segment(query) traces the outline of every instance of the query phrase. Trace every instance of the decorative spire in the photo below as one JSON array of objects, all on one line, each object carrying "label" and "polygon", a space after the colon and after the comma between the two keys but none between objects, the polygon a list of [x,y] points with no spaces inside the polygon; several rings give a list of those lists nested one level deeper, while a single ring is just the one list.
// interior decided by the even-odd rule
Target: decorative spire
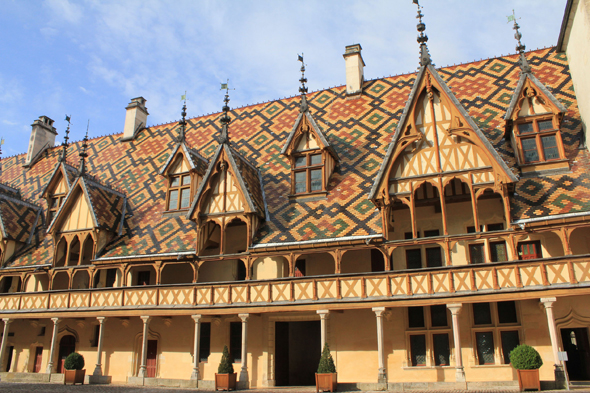
[{"label": "decorative spire", "polygon": [[308,93],[308,89],[305,85],[306,81],[307,83],[307,78],[305,78],[305,66],[304,62],[303,53],[300,55],[298,55],[298,61],[302,62],[301,63],[301,67],[300,70],[302,74],[302,75],[299,81],[301,82],[301,86],[299,89],[300,94],[301,92],[301,97],[300,112],[304,112],[308,110],[308,106],[306,96],[307,91]]},{"label": "decorative spire", "polygon": [[508,23],[512,21],[513,23],[513,29],[516,31],[514,36],[517,41],[516,51],[519,53],[520,61],[520,66],[523,73],[531,73],[531,68],[528,63],[524,52],[525,52],[526,47],[521,41],[522,35],[519,31],[520,27],[517,22],[517,18],[515,17],[514,8],[513,10],[513,14],[508,16]]},{"label": "decorative spire", "polygon": [[421,8],[422,8],[419,4],[419,0],[413,0],[413,3],[417,5],[417,11],[418,13],[416,17],[419,21],[417,25],[417,29],[419,33],[418,38],[417,36],[417,41],[420,45],[420,65],[425,66],[432,63],[429,52],[427,46],[428,36],[424,33],[425,29],[425,25],[422,21],[422,17],[424,16],[421,12]]},{"label": "decorative spire", "polygon": [[[229,144],[229,125],[231,121],[229,114],[230,109],[228,105],[229,101],[230,101],[229,96],[229,78],[226,83],[221,83],[221,90],[225,89],[226,93],[224,99],[224,105],[222,109],[224,113],[221,118],[222,127],[220,143],[225,144]],[[233,90],[235,89],[230,89]]]},{"label": "decorative spire", "polygon": [[181,100],[184,100],[182,111],[181,110],[182,119],[179,123],[180,127],[179,131],[178,142],[180,143],[184,142],[185,138],[186,126],[187,123],[185,117],[186,119],[186,92],[185,90],[185,94],[181,96]]},{"label": "decorative spire", "polygon": [[62,143],[62,154],[59,159],[60,162],[66,162],[67,154],[67,149],[69,145],[68,141],[69,139],[70,126],[71,116],[66,115],[65,119],[68,123],[68,125],[65,132],[64,140]]},{"label": "decorative spire", "polygon": [[85,158],[88,156],[87,151],[88,134],[89,124],[89,119],[88,122],[86,134],[83,140],[81,152],[79,154],[80,160],[78,172],[79,172],[79,176],[83,176],[85,173]]},{"label": "decorative spire", "polygon": [[2,150],[2,145],[4,144],[5,140],[2,138],[0,138],[0,176],[2,173],[2,164],[1,160]]}]

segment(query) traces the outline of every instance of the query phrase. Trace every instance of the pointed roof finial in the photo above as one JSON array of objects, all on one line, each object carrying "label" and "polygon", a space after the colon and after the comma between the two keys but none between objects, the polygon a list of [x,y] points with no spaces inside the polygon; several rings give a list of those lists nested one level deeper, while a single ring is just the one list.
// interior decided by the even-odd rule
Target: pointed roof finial
[{"label": "pointed roof finial", "polygon": [[4,144],[5,140],[2,138],[0,138],[0,176],[2,172],[2,169],[1,156],[2,154],[2,145]]},{"label": "pointed roof finial", "polygon": [[517,41],[516,51],[519,53],[520,61],[520,66],[523,73],[531,73],[531,68],[528,63],[524,52],[526,47],[521,41],[522,35],[519,31],[520,27],[517,22],[517,19],[515,15],[514,8],[512,15],[507,16],[508,22],[513,22],[513,29],[516,31],[514,36]]},{"label": "pointed roof finial", "polygon": [[417,36],[417,41],[420,45],[420,65],[425,66],[432,63],[429,52],[427,46],[428,36],[424,33],[425,29],[425,25],[422,20],[423,15],[421,11],[422,7],[419,4],[419,0],[413,0],[413,3],[417,5],[417,11],[418,13],[416,17],[419,21],[417,25],[417,29],[419,33],[418,38]]},{"label": "pointed roof finial", "polygon": [[229,78],[226,83],[221,83],[221,90],[227,90],[224,99],[224,105],[222,109],[224,113],[221,118],[222,127],[220,143],[224,144],[229,144],[229,125],[231,121],[229,114],[230,109],[228,105],[229,101],[230,101],[229,96],[229,90],[236,90],[234,89],[229,89]]},{"label": "pointed roof finial", "polygon": [[302,62],[301,63],[301,67],[300,70],[302,74],[302,75],[299,81],[301,82],[301,86],[299,89],[300,94],[301,92],[301,97],[300,112],[304,112],[308,110],[308,106],[306,96],[307,91],[308,93],[308,89],[305,85],[306,81],[307,83],[307,78],[305,78],[305,66],[304,62],[303,53],[300,55],[298,55],[298,61]]},{"label": "pointed roof finial", "polygon": [[87,129],[82,145],[82,149],[79,155],[80,158],[79,169],[78,171],[80,176],[84,175],[85,173],[85,159],[88,155],[87,152],[87,148],[89,124],[89,119],[88,122]]},{"label": "pointed roof finial", "polygon": [[178,142],[180,143],[184,142],[185,138],[186,126],[187,123],[185,117],[186,119],[186,103],[187,99],[186,96],[186,92],[185,90],[185,94],[181,96],[181,100],[184,100],[182,111],[181,110],[182,119],[179,123],[180,127],[179,131]]},{"label": "pointed roof finial", "polygon": [[69,136],[71,121],[71,116],[66,115],[65,119],[68,123],[68,125],[65,132],[64,140],[62,143],[62,153],[59,159],[60,162],[66,162],[67,153],[67,149],[69,145],[68,140],[69,140]]}]

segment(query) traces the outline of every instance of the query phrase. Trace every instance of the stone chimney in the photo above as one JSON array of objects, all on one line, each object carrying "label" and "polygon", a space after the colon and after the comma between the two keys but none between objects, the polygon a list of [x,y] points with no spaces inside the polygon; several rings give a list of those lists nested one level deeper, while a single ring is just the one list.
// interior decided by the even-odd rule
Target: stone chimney
[{"label": "stone chimney", "polygon": [[39,119],[35,120],[32,125],[32,129],[26,160],[24,166],[26,167],[32,164],[32,162],[36,157],[40,151],[47,147],[53,147],[55,143],[55,138],[57,134],[56,130],[53,126],[54,120],[53,120],[46,116],[40,116]]},{"label": "stone chimney", "polygon": [[138,98],[133,98],[129,104],[126,108],[127,109],[124,128],[124,132],[122,140],[125,141],[133,140],[138,131],[146,127],[147,117],[149,114],[145,106],[146,100],[142,97],[136,97]]},{"label": "stone chimney", "polygon": [[345,47],[345,53],[343,56],[345,60],[346,76],[346,92],[348,96],[353,95],[360,95],[362,92],[362,86],[364,79],[364,68],[365,64],[361,55],[362,48],[360,44],[355,44],[353,45],[349,45]]}]

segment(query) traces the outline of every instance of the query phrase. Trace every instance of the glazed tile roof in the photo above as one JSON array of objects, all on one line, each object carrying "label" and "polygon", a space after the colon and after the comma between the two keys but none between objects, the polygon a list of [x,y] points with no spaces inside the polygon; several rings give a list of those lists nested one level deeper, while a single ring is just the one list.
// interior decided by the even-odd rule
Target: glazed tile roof
[{"label": "glazed tile roof", "polygon": [[191,169],[195,169],[199,174],[204,175],[207,170],[208,164],[208,160],[200,155],[196,150],[189,147],[183,142],[180,142],[175,145],[168,158],[166,162],[160,171],[160,174],[164,174],[168,168],[172,163],[172,161],[178,151],[182,149],[183,153],[190,165]]},{"label": "glazed tile roof", "polygon": [[[233,149],[260,168],[268,210],[268,218],[256,235],[255,244],[294,242],[350,236],[368,236],[382,233],[379,213],[367,197],[412,89],[416,73],[366,81],[360,98],[346,99],[345,85],[308,94],[310,112],[339,156],[339,166],[330,179],[326,199],[290,201],[287,196],[290,190],[290,163],[281,151],[299,114],[299,96],[235,109],[231,113],[232,121],[230,132]],[[194,250],[196,230],[195,223],[182,216],[165,213],[165,182],[159,171],[166,162],[175,144],[177,122],[143,129],[132,142],[120,142],[121,133],[93,139],[89,143],[88,171],[98,177],[101,182],[114,185],[125,193],[128,205],[122,236],[115,238],[101,254],[106,257],[179,252]],[[511,199],[513,220],[590,210],[590,191],[589,156],[586,149],[582,149],[583,131],[565,54],[560,54],[549,48],[526,53],[535,76],[567,108],[562,127],[562,134],[567,156],[574,163],[570,174],[521,178],[516,185],[516,195]],[[512,148],[504,137],[503,119],[520,76],[517,54],[438,69],[438,73],[503,159],[514,172],[518,171]],[[53,148],[28,171],[23,168],[25,154],[4,159],[1,180],[19,188],[24,196],[36,201],[56,165],[58,148]],[[186,141],[202,155],[210,160],[219,144],[215,137],[221,130],[219,113],[187,120]],[[40,231],[35,237],[42,245],[13,261],[13,265],[51,263],[51,240]],[[71,155],[77,154],[78,144],[69,149]],[[38,200],[45,210],[46,201]]]},{"label": "glazed tile roof", "polygon": [[22,243],[28,243],[32,236],[41,212],[41,207],[32,204],[24,201],[19,198],[4,193],[0,193],[0,227],[2,238],[6,240],[13,240]]}]

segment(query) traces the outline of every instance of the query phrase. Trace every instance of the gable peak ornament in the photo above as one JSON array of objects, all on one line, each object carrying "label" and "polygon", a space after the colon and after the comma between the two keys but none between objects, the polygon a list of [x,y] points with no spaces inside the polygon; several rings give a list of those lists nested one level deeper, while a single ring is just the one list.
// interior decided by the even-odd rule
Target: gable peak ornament
[{"label": "gable peak ornament", "polygon": [[299,91],[301,95],[300,112],[305,112],[309,109],[306,97],[306,93],[308,92],[308,88],[306,86],[307,79],[305,76],[305,70],[306,70],[303,56],[303,52],[301,55],[298,55],[298,61],[302,62],[301,63],[301,67],[300,70],[302,75],[300,79],[299,80],[301,83],[301,87],[299,87]]},{"label": "gable peak ornament", "polygon": [[515,14],[514,9],[512,15],[507,16],[508,21],[507,23],[513,22],[513,30],[515,30],[515,34],[514,36],[517,41],[516,51],[519,53],[519,60],[521,71],[524,73],[531,73],[531,68],[527,61],[526,57],[524,52],[525,52],[526,47],[521,41],[522,35],[520,32],[520,27],[516,20],[521,18],[516,18]]}]

